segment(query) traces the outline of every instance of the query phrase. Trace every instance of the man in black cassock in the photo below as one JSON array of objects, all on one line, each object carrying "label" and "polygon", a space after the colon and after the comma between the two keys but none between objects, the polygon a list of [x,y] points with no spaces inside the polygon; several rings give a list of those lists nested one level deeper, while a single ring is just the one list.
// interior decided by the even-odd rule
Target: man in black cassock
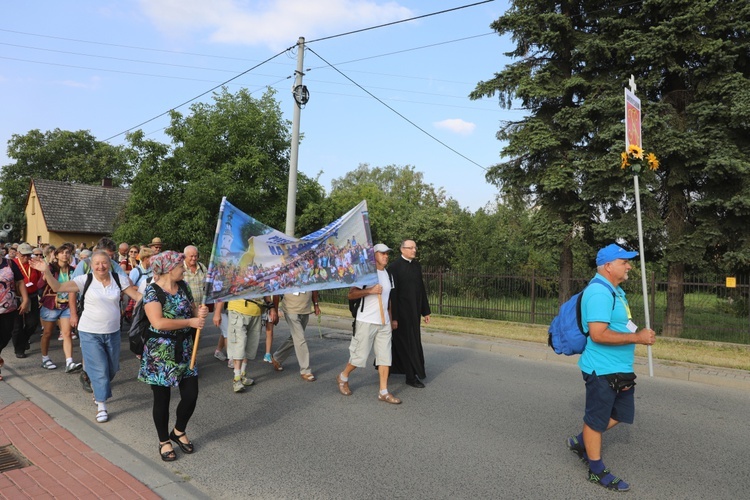
[{"label": "man in black cassock", "polygon": [[418,388],[425,388],[421,379],[425,379],[424,357],[421,340],[420,323],[420,316],[424,317],[425,323],[429,323],[431,312],[423,280],[421,266],[415,260],[417,249],[416,243],[412,240],[404,240],[400,248],[401,256],[388,266],[388,271],[392,274],[396,291],[397,309],[397,317],[392,318],[398,322],[398,328],[392,331],[392,364],[390,373],[405,374],[406,378],[406,384]]}]

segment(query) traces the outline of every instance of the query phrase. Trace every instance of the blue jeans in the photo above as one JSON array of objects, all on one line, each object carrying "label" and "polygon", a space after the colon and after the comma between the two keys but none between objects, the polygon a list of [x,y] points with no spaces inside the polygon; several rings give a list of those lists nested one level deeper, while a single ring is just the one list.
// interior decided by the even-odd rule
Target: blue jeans
[{"label": "blue jeans", "polygon": [[80,346],[85,370],[90,379],[96,402],[103,402],[112,397],[110,382],[112,381],[119,370],[120,348],[120,330],[107,334],[98,334],[79,331]]}]

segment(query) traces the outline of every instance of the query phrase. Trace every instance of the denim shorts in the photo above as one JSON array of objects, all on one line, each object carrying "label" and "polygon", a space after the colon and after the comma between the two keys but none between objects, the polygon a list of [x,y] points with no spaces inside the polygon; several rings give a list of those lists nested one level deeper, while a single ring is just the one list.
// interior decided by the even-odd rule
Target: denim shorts
[{"label": "denim shorts", "polygon": [[606,376],[597,376],[594,371],[591,375],[582,372],[586,387],[586,405],[584,419],[584,423],[597,432],[604,432],[608,427],[610,418],[622,423],[632,424],[634,420],[634,395],[635,387],[617,394],[609,385]]},{"label": "denim shorts", "polygon": [[54,322],[62,318],[70,318],[70,308],[60,309],[49,309],[43,306],[40,309],[40,317],[42,321]]}]

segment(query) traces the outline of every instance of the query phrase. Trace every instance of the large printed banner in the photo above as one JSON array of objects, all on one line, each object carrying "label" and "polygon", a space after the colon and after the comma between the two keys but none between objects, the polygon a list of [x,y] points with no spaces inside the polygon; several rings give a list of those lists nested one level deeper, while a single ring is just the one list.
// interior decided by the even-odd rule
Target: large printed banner
[{"label": "large printed banner", "polygon": [[264,296],[376,284],[377,278],[366,201],[362,202],[343,216],[325,227],[300,239],[294,238],[261,223],[236,208],[223,198],[206,280],[206,303],[239,299],[251,299]]}]

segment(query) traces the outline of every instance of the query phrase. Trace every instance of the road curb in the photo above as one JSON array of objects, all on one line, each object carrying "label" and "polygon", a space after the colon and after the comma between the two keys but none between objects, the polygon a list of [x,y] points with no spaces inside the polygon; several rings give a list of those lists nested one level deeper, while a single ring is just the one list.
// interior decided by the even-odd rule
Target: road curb
[{"label": "road curb", "polygon": [[[496,338],[470,334],[445,332],[422,329],[422,340],[426,343],[475,349],[521,358],[573,365],[577,364],[578,356],[569,356],[557,355],[547,346],[540,343]],[[653,360],[654,376],[728,388],[750,390],[750,371],[740,370],[658,360]],[[329,328],[351,330],[351,320],[342,317],[321,315],[321,325]],[[647,358],[636,356],[634,371],[641,377],[649,377]]]}]

